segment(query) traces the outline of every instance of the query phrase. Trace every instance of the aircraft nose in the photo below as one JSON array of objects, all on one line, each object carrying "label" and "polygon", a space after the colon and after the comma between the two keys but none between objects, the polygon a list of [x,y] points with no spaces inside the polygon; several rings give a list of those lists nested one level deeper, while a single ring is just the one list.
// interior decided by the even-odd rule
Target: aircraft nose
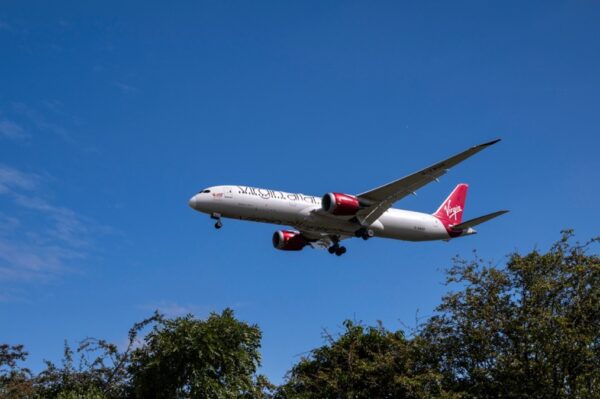
[{"label": "aircraft nose", "polygon": [[197,199],[195,194],[194,196],[189,199],[188,204],[192,209],[196,209],[196,205]]}]

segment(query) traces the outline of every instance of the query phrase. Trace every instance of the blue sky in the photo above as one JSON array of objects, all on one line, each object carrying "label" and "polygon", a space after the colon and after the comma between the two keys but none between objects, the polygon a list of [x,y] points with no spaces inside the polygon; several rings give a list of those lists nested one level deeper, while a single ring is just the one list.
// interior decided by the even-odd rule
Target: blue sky
[{"label": "blue sky", "polygon": [[[337,331],[346,317],[370,323],[380,320],[393,330],[430,314],[445,290],[443,270],[455,254],[470,257],[473,249],[500,266],[512,250],[547,249],[563,228],[572,227],[582,241],[598,234],[600,90],[600,4],[592,1],[550,2],[176,2],[39,2],[3,1],[0,10],[0,342],[23,343],[30,352],[29,366],[39,371],[43,358],[60,359],[64,338],[73,343],[90,335],[125,343],[127,328],[157,308],[172,316],[191,312],[200,317],[232,306],[239,318],[259,325],[264,332],[262,371],[277,383],[302,353],[322,343],[321,330]],[[224,229],[215,232],[208,218],[187,208],[187,199],[202,187],[220,184],[242,184],[317,195],[330,191],[358,193],[413,172],[468,147],[499,136],[503,141],[457,167],[441,180],[395,206],[432,213],[457,182],[470,183],[465,219],[503,208],[512,212],[479,228],[480,234],[450,242],[410,243],[389,240],[349,241],[347,255],[337,259],[324,251],[280,252],[270,246],[275,226],[225,220]]]}]

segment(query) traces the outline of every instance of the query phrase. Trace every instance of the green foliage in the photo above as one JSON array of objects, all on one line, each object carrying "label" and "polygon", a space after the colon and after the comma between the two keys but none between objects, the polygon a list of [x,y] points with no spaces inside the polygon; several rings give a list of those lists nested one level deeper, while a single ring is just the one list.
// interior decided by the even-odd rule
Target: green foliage
[{"label": "green foliage", "polygon": [[81,390],[81,389],[74,391],[63,391],[57,394],[57,399],[104,399],[108,398],[97,388],[92,387],[85,389]]},{"label": "green foliage", "polygon": [[132,377],[134,396],[140,398],[156,397],[161,398],[231,398],[252,397],[256,390],[253,378],[260,361],[259,351],[261,335],[259,327],[235,320],[232,309],[226,309],[220,315],[213,313],[206,321],[195,319],[190,315],[172,320],[161,320],[145,338],[145,343],[133,353],[132,363],[129,369]]},{"label": "green foliage", "polygon": [[29,369],[18,366],[18,362],[25,361],[27,357],[28,353],[24,350],[23,345],[16,345],[0,344],[0,397],[8,399],[28,398],[33,394],[34,390],[30,381],[31,373]]},{"label": "green foliage", "polygon": [[432,318],[423,329],[421,337],[428,341],[437,361],[436,367],[445,375],[444,384],[454,391],[464,393],[465,397],[480,398],[509,397],[552,398],[600,398],[600,258],[595,255],[586,255],[586,249],[597,239],[584,244],[572,243],[572,231],[565,231],[562,238],[545,254],[534,251],[524,256],[517,253],[511,255],[506,268],[500,269],[486,265],[479,258],[472,261],[457,260],[448,274],[448,283],[458,283],[462,290],[446,295],[438,309],[440,314]]},{"label": "green foliage", "polygon": [[291,369],[286,383],[278,391],[277,396],[283,398],[407,398],[442,397],[485,398],[600,398],[600,257],[585,252],[597,239],[584,244],[572,243],[572,231],[565,231],[561,239],[546,253],[534,251],[526,255],[512,254],[505,268],[497,268],[486,264],[479,258],[469,261],[457,258],[448,273],[447,282],[458,286],[458,291],[445,295],[434,316],[418,328],[413,338],[407,340],[401,332],[392,333],[381,326],[365,327],[346,321],[344,333],[336,338],[327,335],[326,345],[314,350]]},{"label": "green foliage", "polygon": [[366,327],[347,320],[344,324],[345,330],[339,337],[335,338],[326,333],[326,345],[311,351],[310,356],[302,359],[289,373],[287,383],[278,390],[277,397],[284,398],[449,398],[453,396],[441,388],[442,375],[428,367],[428,356],[426,343],[420,339],[407,340],[401,331],[393,332],[386,330],[381,324],[375,327]]},{"label": "green foliage", "polygon": [[152,316],[133,325],[128,334],[128,344],[124,351],[120,352],[116,344],[99,339],[87,338],[80,342],[76,353],[80,355],[78,366],[75,368],[74,353],[70,346],[65,342],[62,367],[58,367],[50,361],[46,361],[46,368],[35,379],[36,390],[43,398],[105,398],[109,399],[126,397],[130,387],[130,377],[127,368],[130,363],[132,353],[137,342],[137,338],[142,329],[148,325],[162,321],[162,316],[156,313]]},{"label": "green foliage", "polygon": [[[288,373],[286,383],[276,389],[265,377],[257,374],[261,334],[259,327],[236,320],[230,308],[201,320],[189,316],[167,320],[157,313],[130,328],[127,347],[121,352],[116,345],[100,339],[87,338],[73,351],[66,343],[61,367],[46,361],[46,369],[36,376],[18,364],[28,357],[22,346],[0,345],[0,398],[114,399],[119,398],[373,398],[576,398],[600,398],[600,256],[587,254],[590,246],[597,243],[597,238],[585,244],[574,243],[570,230],[546,253],[511,254],[505,267],[493,267],[475,256],[473,260],[456,259],[446,278],[456,290],[445,295],[434,316],[421,325],[407,338],[402,331],[389,331],[381,325],[367,326],[349,321],[344,322],[344,331],[336,337],[325,333],[325,343],[301,359]],[[138,339],[144,329],[152,328],[142,340]]]}]

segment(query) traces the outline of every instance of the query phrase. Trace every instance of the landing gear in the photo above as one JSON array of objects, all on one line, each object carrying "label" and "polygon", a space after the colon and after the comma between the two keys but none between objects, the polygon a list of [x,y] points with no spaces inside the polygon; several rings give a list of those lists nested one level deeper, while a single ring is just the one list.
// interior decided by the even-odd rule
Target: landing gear
[{"label": "landing gear", "polygon": [[339,247],[335,252],[336,256],[340,256],[344,254],[345,252],[346,254],[346,248],[342,246],[343,247]]},{"label": "landing gear", "polygon": [[221,219],[221,214],[217,213],[213,213],[212,215],[211,213],[211,219],[217,220],[214,226],[217,230],[218,229],[222,228],[223,225]]},{"label": "landing gear", "polygon": [[331,254],[335,254],[336,256],[340,256],[346,253],[347,249],[344,247],[339,245],[339,238],[335,237],[336,238],[332,238],[333,242],[333,244],[328,248],[328,252]]},{"label": "landing gear", "polygon": [[347,252],[347,251],[346,247],[342,246],[339,246],[339,244],[335,244],[328,248],[328,252],[331,254],[335,254],[336,256],[340,256]]},{"label": "landing gear", "polygon": [[361,228],[355,232],[355,236],[358,237],[362,238],[364,240],[368,240],[368,239],[373,237],[374,235],[374,231],[370,229],[366,228],[362,227],[364,228]]}]

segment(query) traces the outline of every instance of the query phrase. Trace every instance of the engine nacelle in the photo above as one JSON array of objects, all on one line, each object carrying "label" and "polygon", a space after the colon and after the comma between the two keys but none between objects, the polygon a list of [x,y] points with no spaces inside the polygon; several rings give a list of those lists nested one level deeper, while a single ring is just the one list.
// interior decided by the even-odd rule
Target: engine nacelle
[{"label": "engine nacelle", "polygon": [[334,215],[345,215],[347,216],[356,214],[360,208],[360,204],[358,199],[354,196],[346,194],[340,193],[326,193],[322,198],[322,209],[327,212]]},{"label": "engine nacelle", "polygon": [[273,233],[272,241],[274,248],[281,250],[292,251],[298,251],[303,249],[308,243],[306,239],[297,231],[280,230]]}]

